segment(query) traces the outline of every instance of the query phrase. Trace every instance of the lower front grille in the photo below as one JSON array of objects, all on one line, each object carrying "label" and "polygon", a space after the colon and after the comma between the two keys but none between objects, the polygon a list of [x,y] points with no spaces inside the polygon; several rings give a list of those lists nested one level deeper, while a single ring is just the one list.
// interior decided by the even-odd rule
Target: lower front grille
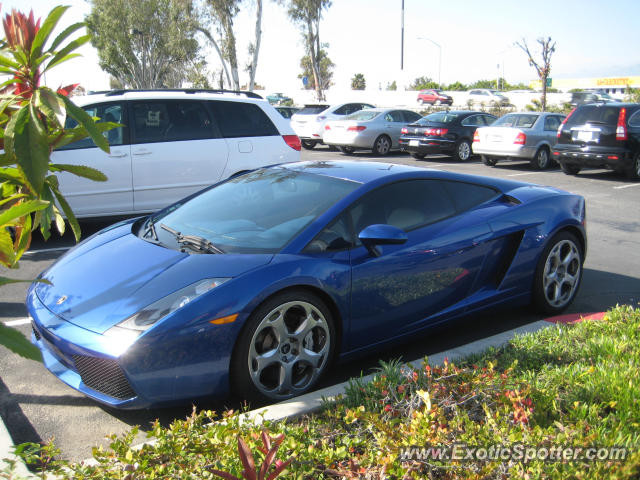
[{"label": "lower front grille", "polygon": [[73,355],[74,361],[83,382],[86,386],[104,394],[120,400],[128,399],[136,396],[118,363],[113,360],[80,355]]},{"label": "lower front grille", "polygon": [[40,334],[36,328],[33,322],[31,324],[33,334],[38,342],[41,338],[41,336]]}]

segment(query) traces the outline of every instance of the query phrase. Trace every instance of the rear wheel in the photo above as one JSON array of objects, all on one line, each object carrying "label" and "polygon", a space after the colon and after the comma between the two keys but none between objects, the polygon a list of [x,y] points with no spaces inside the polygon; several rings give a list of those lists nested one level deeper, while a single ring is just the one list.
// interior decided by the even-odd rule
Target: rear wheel
[{"label": "rear wheel", "polygon": [[354,153],[354,148],[349,146],[339,146],[338,148],[340,152],[344,153],[345,154],[350,154]]},{"label": "rear wheel", "polygon": [[425,158],[426,154],[419,153],[413,152],[412,152],[410,154],[414,159],[421,160]]},{"label": "rear wheel", "polygon": [[561,163],[561,169],[565,174],[570,175],[576,175],[580,172],[581,168],[580,166],[573,164],[571,164]]},{"label": "rear wheel", "polygon": [[575,236],[568,232],[560,232],[552,238],[544,249],[537,266],[533,284],[532,300],[534,307],[546,314],[556,314],[565,309],[572,301],[579,287],[582,275],[583,253],[580,244]]},{"label": "rear wheel", "polygon": [[455,160],[462,161],[464,162],[469,160],[471,156],[471,145],[469,141],[465,139],[459,141],[456,145],[453,156]]},{"label": "rear wheel", "polygon": [[488,166],[494,166],[496,165],[498,161],[497,158],[488,156],[486,155],[482,155],[482,157],[481,157],[484,164]]},{"label": "rear wheel", "polygon": [[373,148],[373,153],[377,155],[384,156],[388,154],[391,148],[391,139],[385,135],[381,135],[375,140]]},{"label": "rear wheel", "polygon": [[626,173],[627,173],[627,177],[633,180],[639,180],[640,178],[640,152],[635,155],[634,160],[632,166]]},{"label": "rear wheel", "polygon": [[436,100],[435,103],[435,105],[439,106],[440,104],[441,106],[441,100]]},{"label": "rear wheel", "polygon": [[308,150],[309,150],[313,149],[316,145],[317,143],[316,141],[308,140],[301,140],[301,143],[302,147]]},{"label": "rear wheel", "polygon": [[538,170],[542,170],[546,169],[550,166],[551,162],[549,151],[546,147],[540,147],[533,158],[530,163],[533,168]]}]

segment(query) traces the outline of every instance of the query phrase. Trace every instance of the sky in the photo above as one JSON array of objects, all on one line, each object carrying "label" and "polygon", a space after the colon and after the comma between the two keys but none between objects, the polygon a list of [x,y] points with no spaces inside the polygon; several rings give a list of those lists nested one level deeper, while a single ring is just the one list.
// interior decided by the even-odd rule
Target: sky
[{"label": "sky", "polygon": [[[525,54],[513,44],[525,38],[535,55],[539,52],[536,38],[550,36],[556,43],[556,51],[552,58],[551,78],[568,78],[640,75],[640,37],[637,32],[637,20],[640,16],[640,0],[618,0],[614,2],[595,0],[538,0],[531,2],[516,0],[404,0],[404,62],[401,70],[401,0],[333,0],[332,6],[324,12],[320,28],[320,41],[328,44],[327,51],[335,66],[333,81],[336,88],[348,89],[354,73],[363,73],[369,89],[383,88],[395,80],[400,88],[411,83],[416,77],[425,76],[446,84],[456,81],[471,83],[479,79],[494,79],[502,73],[509,83],[528,83],[536,78],[535,69],[529,65]],[[273,0],[264,0],[263,31],[256,81],[270,91],[286,92],[301,88],[299,60],[305,54],[300,30],[288,20],[285,9]],[[99,68],[97,51],[88,44],[80,51],[84,56],[54,69],[44,81],[52,87],[80,82],[87,90],[108,89],[108,75]],[[4,0],[0,11],[4,16],[12,7],[25,12],[32,8],[36,17],[44,17],[56,5],[61,3],[72,6],[59,23],[63,27],[82,20],[91,8],[90,2],[81,0],[54,1],[50,0]],[[235,22],[239,65],[245,65],[248,60],[247,46],[253,35],[255,8],[251,0],[246,0]],[[221,67],[215,51],[206,51],[212,73]],[[240,71],[241,84],[247,83],[248,75]]]}]

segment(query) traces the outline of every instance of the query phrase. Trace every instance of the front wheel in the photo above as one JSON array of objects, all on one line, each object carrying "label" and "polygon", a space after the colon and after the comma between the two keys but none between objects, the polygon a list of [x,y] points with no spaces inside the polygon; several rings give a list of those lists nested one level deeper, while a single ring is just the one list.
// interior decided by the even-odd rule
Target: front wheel
[{"label": "front wheel", "polygon": [[348,155],[353,154],[355,150],[353,147],[347,146],[339,146],[338,149],[341,153],[348,154]]},{"label": "front wheel", "polygon": [[551,162],[548,149],[542,146],[536,153],[534,157],[531,161],[531,165],[534,169],[541,170],[547,169],[550,166]]},{"label": "front wheel", "polygon": [[464,140],[459,141],[455,148],[453,156],[455,160],[464,162],[469,160],[471,156],[471,145],[468,140],[462,139]]},{"label": "front wheel", "polygon": [[552,238],[544,249],[537,266],[535,274],[532,296],[532,301],[535,308],[546,314],[556,314],[567,308],[574,298],[581,282],[583,260],[583,254],[580,244],[575,236],[568,232],[560,232]]},{"label": "front wheel", "polygon": [[482,155],[482,157],[481,157],[484,164],[488,166],[494,166],[496,165],[498,161],[497,158],[488,156],[486,155]]},{"label": "front wheel", "polygon": [[313,149],[316,145],[317,143],[316,141],[308,140],[301,140],[301,143],[302,147],[308,150],[309,150]]},{"label": "front wheel", "polygon": [[263,304],[252,314],[240,335],[232,360],[231,369],[231,376],[234,392],[244,399],[263,401],[279,401],[303,394],[312,389],[329,365],[335,346],[335,331],[332,316],[326,305],[316,295],[303,291],[292,291],[279,294]]},{"label": "front wheel", "polygon": [[571,164],[561,163],[561,169],[565,174],[570,175],[576,175],[580,172],[581,168],[580,166],[573,164]]},{"label": "front wheel", "polygon": [[385,135],[381,135],[375,140],[373,148],[373,153],[380,156],[384,156],[388,154],[391,148],[391,139]]}]

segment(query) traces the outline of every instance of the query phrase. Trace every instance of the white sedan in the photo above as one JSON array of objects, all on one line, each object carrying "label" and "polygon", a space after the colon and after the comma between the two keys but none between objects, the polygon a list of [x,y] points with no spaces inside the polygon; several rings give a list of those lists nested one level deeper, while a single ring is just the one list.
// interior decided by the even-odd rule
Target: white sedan
[{"label": "white sedan", "polygon": [[342,152],[348,154],[360,149],[372,150],[375,155],[387,155],[391,149],[398,149],[398,141],[403,126],[414,122],[420,119],[421,115],[413,111],[409,110],[382,108],[374,108],[357,112],[341,120],[330,121],[326,123],[323,138],[325,144],[335,146]]}]

